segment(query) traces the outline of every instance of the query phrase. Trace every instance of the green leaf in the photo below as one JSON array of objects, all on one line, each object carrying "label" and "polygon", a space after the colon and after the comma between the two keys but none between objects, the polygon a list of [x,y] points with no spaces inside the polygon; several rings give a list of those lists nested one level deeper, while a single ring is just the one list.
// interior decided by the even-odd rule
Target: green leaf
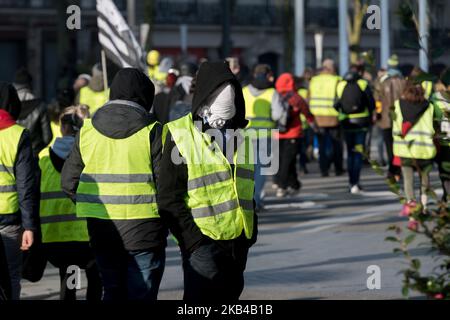
[{"label": "green leaf", "polygon": [[411,262],[412,267],[417,270],[419,270],[421,266],[421,264],[420,260],[416,259],[413,259]]},{"label": "green leaf", "polygon": [[398,242],[400,241],[395,237],[391,236],[390,237],[386,237],[385,240],[385,241]]},{"label": "green leaf", "polygon": [[409,294],[409,288],[406,286],[405,285],[402,289],[402,293],[403,297],[408,298]]},{"label": "green leaf", "polygon": [[416,236],[415,234],[411,234],[409,235],[405,238],[404,243],[406,246],[413,242],[415,240]]}]

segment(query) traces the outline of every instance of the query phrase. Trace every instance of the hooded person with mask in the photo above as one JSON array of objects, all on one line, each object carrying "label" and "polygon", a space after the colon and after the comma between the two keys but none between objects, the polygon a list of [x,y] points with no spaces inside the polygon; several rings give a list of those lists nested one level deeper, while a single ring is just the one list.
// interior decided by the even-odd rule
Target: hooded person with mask
[{"label": "hooded person with mask", "polygon": [[244,286],[243,274],[246,264],[248,249],[256,240],[256,217],[254,211],[254,188],[253,151],[248,139],[242,139],[238,130],[245,128],[248,122],[245,118],[245,104],[240,84],[230,70],[227,64],[222,62],[214,63],[205,62],[200,67],[195,83],[192,112],[181,118],[166,124],[163,131],[164,144],[161,169],[164,179],[159,181],[159,192],[158,203],[162,217],[167,221],[172,232],[177,239],[183,256],[184,284],[184,300],[191,302],[221,302],[238,300]]},{"label": "hooded person with mask", "polygon": [[27,130],[16,123],[21,111],[21,104],[14,86],[0,81],[0,234],[4,248],[11,286],[11,297],[14,301],[20,298],[20,286],[22,263],[22,255],[21,250],[28,250],[33,243],[34,236],[38,228],[37,193],[37,177],[35,173],[36,166],[33,155],[30,136]]},{"label": "hooded person with mask", "polygon": [[104,289],[104,300],[156,300],[165,264],[165,251],[167,232],[159,216],[156,198],[161,152],[161,127],[149,113],[154,99],[154,87],[150,79],[139,70],[132,68],[124,68],[117,73],[111,86],[110,101],[95,113],[91,121],[85,120],[83,127],[76,136],[74,146],[62,170],[62,189],[76,204],[77,217],[86,218],[90,240],[101,276]]}]

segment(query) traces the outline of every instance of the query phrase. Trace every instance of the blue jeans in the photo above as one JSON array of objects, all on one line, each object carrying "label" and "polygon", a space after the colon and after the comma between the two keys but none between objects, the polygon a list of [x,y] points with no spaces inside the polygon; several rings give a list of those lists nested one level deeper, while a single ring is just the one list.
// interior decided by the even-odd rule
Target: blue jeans
[{"label": "blue jeans", "polygon": [[267,160],[270,155],[271,151],[271,138],[261,138],[253,140],[255,166],[254,167],[254,173],[255,191],[254,198],[257,208],[261,207],[263,203],[262,198],[262,192],[263,192],[266,179],[266,176],[261,174],[262,167],[268,166]]},{"label": "blue jeans", "polygon": [[100,250],[96,249],[95,254],[97,263],[100,273],[104,290],[103,300],[107,301],[112,300],[137,300],[154,301],[156,300],[165,265],[165,249],[130,251],[109,249],[107,250]]},{"label": "blue jeans", "polygon": [[349,182],[351,186],[359,184],[360,177],[360,173],[362,168],[363,160],[363,152],[365,148],[365,140],[367,132],[363,130],[356,131],[344,131],[347,148],[348,157],[347,160],[347,166],[349,177]]}]

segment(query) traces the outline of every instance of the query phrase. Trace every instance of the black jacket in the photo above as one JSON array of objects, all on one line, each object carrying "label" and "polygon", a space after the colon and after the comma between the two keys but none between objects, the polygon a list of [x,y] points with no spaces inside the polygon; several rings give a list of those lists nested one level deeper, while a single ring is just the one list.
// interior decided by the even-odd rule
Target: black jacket
[{"label": "black jacket", "polygon": [[17,122],[28,129],[30,133],[31,141],[34,154],[37,156],[41,150],[45,148],[52,140],[52,133],[50,125],[50,121],[48,115],[46,106],[44,102],[39,99],[32,99],[34,100],[22,101],[22,108]]},{"label": "black jacket", "polygon": [[[190,210],[185,203],[185,199],[187,192],[188,173],[186,163],[176,164],[172,161],[171,156],[172,152],[176,154],[178,150],[172,138],[170,132],[168,132],[165,141],[161,162],[161,174],[165,178],[159,180],[158,187],[159,194],[158,203],[161,217],[167,221],[171,231],[175,236],[179,242],[181,250],[185,252],[192,252],[201,245],[212,241],[212,239],[204,235],[196,224]],[[222,63],[204,63],[200,68],[196,81],[192,111],[194,119],[198,119],[196,114],[207,98],[220,86],[226,82],[230,82],[235,86],[236,96],[235,102],[237,110],[235,118],[233,118],[230,125],[236,129],[246,125],[245,114],[245,105],[240,84],[233,75],[226,64]],[[256,229],[257,222],[255,216],[255,227],[254,236],[249,245],[256,241],[257,230]],[[208,129],[204,125],[204,129]]]},{"label": "black jacket", "polygon": [[[150,80],[146,80],[135,69],[126,68],[122,70],[117,74],[111,87],[110,103],[97,111],[92,120],[93,127],[107,137],[115,139],[123,139],[129,137],[154,121],[148,112],[152,104],[153,96]],[[117,220],[87,219],[91,243],[94,248],[115,249],[121,246],[127,250],[145,250],[166,246],[167,230],[161,220],[162,219]],[[81,174],[84,168],[84,164],[79,150],[79,135],[77,135],[74,146],[63,167],[61,178],[62,190],[75,202],[76,200],[76,192]],[[151,157],[154,179],[157,185],[160,177],[161,141],[161,125],[157,124],[150,133]],[[129,106],[125,100],[139,104],[145,108]]]}]

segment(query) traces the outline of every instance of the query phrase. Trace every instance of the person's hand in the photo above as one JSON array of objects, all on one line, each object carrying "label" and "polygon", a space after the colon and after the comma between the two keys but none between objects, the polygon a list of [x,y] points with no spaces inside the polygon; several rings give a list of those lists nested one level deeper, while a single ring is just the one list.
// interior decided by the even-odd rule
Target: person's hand
[{"label": "person's hand", "polygon": [[34,239],[34,235],[33,231],[29,230],[25,230],[22,236],[22,241],[21,250],[25,251],[29,249],[33,243]]}]

